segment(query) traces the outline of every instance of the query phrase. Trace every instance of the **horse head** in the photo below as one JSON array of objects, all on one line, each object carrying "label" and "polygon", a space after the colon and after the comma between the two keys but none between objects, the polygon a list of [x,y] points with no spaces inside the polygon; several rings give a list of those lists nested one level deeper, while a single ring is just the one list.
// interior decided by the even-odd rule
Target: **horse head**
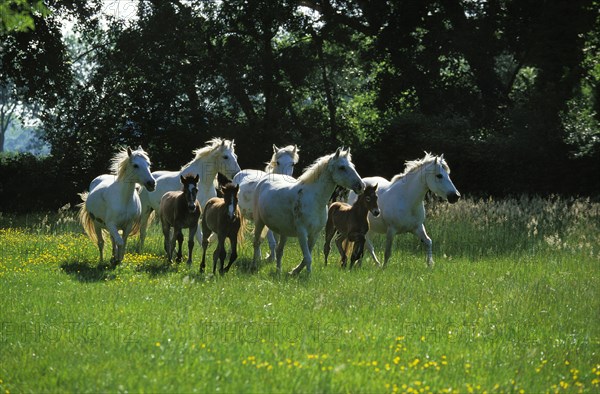
[{"label": "horse head", "polygon": [[156,186],[156,182],[150,171],[150,161],[146,152],[145,152],[140,145],[134,152],[127,146],[127,155],[128,159],[127,166],[124,170],[128,173],[127,178],[131,179],[136,183],[140,184],[150,191],[154,191]]},{"label": "horse head", "polygon": [[241,170],[239,165],[237,161],[237,156],[235,153],[235,148],[234,140],[222,140],[220,145],[218,145],[214,151],[213,157],[214,161],[214,166],[217,170],[217,171],[222,173],[231,179],[237,173]]},{"label": "horse head", "polygon": [[360,194],[364,191],[365,185],[361,178],[355,169],[354,165],[351,161],[350,149],[346,150],[342,148],[338,148],[328,161],[328,168],[335,184],[353,190],[356,194]]},{"label": "horse head", "polygon": [[230,221],[232,221],[237,217],[238,207],[238,199],[239,185],[234,185],[233,183],[229,183],[221,187],[221,191],[223,195],[224,200],[227,207],[227,214]]},{"label": "horse head", "polygon": [[273,145],[273,155],[270,163],[268,164],[266,172],[271,172],[277,174],[281,174],[287,176],[292,176],[293,174],[295,164],[297,164],[299,157],[298,152],[300,151],[296,145],[289,145],[283,148],[279,148],[275,145]]},{"label": "horse head", "polygon": [[378,198],[377,191],[378,185],[377,184],[373,185],[367,185],[364,192],[359,199],[362,198],[364,202],[365,206],[368,210],[374,217],[378,217],[380,214],[380,210],[378,204]]},{"label": "horse head", "polygon": [[442,155],[436,158],[431,164],[431,168],[426,171],[426,176],[428,188],[435,194],[451,203],[455,203],[460,199],[461,195],[453,183],[450,178],[450,170]]},{"label": "horse head", "polygon": [[190,212],[194,212],[196,208],[196,202],[198,190],[197,186],[199,181],[199,175],[188,174],[184,176],[180,174],[180,181],[182,185],[182,190],[185,197],[187,207]]}]

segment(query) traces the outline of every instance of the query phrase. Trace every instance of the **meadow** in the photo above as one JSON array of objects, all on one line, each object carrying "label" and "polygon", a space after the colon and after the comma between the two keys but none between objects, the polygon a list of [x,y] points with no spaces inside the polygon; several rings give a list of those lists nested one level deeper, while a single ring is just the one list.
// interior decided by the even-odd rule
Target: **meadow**
[{"label": "meadow", "polygon": [[[435,268],[426,268],[424,248],[412,234],[398,235],[390,264],[382,271],[367,257],[359,269],[341,270],[337,264],[323,265],[322,240],[316,244],[312,275],[276,275],[274,263],[262,262],[257,273],[249,270],[252,253],[249,235],[242,247],[240,259],[224,277],[198,274],[202,248],[196,245],[193,266],[165,263],[159,227],[152,224],[144,253],[134,253],[138,237],[132,238],[123,264],[113,270],[97,265],[97,247],[85,237],[72,209],[65,208],[54,214],[0,215],[0,393],[37,392],[401,392],[493,393],[510,392],[600,392],[600,203],[586,199],[521,197],[509,199],[464,199],[453,205],[430,199],[426,226],[434,244]],[[300,262],[301,254],[296,242],[289,241],[282,266],[285,272]],[[376,250],[382,255],[384,238],[375,238]],[[338,260],[335,247],[329,261]]]}]

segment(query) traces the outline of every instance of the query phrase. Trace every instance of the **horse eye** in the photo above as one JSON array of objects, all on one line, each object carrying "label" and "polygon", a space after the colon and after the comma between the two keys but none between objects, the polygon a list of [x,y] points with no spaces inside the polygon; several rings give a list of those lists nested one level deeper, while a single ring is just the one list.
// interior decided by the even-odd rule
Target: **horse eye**
[{"label": "horse eye", "polygon": [[438,179],[442,179],[443,176],[441,174],[437,174],[436,176]]},{"label": "horse eye", "polygon": [[139,168],[139,165],[138,164],[134,164],[133,166],[135,169]]},{"label": "horse eye", "polygon": [[369,201],[370,203],[371,199],[370,197],[366,197],[365,199],[368,203]]},{"label": "horse eye", "polygon": [[228,160],[229,158],[229,156],[225,155],[223,157],[224,160]]},{"label": "horse eye", "polygon": [[278,161],[276,161],[276,165],[278,165],[279,167],[280,163],[279,161]]},{"label": "horse eye", "polygon": [[341,171],[345,171],[346,169],[346,167],[344,166],[340,166],[339,169]]}]

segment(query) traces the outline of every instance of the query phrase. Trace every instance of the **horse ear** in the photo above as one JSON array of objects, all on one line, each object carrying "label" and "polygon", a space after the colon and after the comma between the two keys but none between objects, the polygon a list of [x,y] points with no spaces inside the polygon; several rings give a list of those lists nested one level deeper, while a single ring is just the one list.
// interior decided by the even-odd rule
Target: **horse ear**
[{"label": "horse ear", "polygon": [[183,175],[180,175],[180,181],[183,185],[184,182],[184,179]]},{"label": "horse ear", "polygon": [[276,145],[274,143],[273,146],[273,152],[276,153],[277,153],[278,149]]},{"label": "horse ear", "polygon": [[444,156],[443,152],[440,156],[440,162],[443,162],[444,160]]},{"label": "horse ear", "polygon": [[351,152],[351,148],[349,146],[346,152],[346,156],[349,156]]},{"label": "horse ear", "polygon": [[221,146],[224,147],[226,142],[225,138],[224,140],[223,138]]},{"label": "horse ear", "polygon": [[341,151],[341,147],[338,147],[335,153],[334,158],[336,158],[336,160],[339,156]]},{"label": "horse ear", "polygon": [[196,183],[196,185],[199,181],[199,174],[196,174],[195,178],[194,179],[194,183]]},{"label": "horse ear", "polygon": [[141,145],[138,145],[137,150],[142,151],[143,151],[143,149]]},{"label": "horse ear", "polygon": [[298,152],[298,148],[297,145],[294,145],[293,153],[297,153]]},{"label": "horse ear", "polygon": [[130,147],[127,147],[127,153],[130,158],[132,156],[132,152]]},{"label": "horse ear", "polygon": [[374,188],[374,191],[377,191],[378,185],[377,183],[376,183],[373,188]]},{"label": "horse ear", "polygon": [[230,143],[230,147],[233,149],[235,144],[235,140],[233,138]]}]

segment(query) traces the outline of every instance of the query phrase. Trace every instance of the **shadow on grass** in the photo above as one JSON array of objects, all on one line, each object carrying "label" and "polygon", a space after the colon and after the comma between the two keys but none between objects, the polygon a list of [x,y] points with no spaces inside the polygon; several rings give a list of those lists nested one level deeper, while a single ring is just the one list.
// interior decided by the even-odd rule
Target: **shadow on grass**
[{"label": "shadow on grass", "polygon": [[[236,269],[238,273],[246,275],[252,275],[256,274],[262,265],[267,263],[261,260],[258,264],[257,268],[254,267],[253,258],[243,257],[237,259],[232,266],[230,270]],[[212,271],[212,265],[211,268]]]},{"label": "shadow on grass", "polygon": [[182,264],[187,267],[187,264],[183,263],[169,263],[166,259],[155,263],[139,265],[135,267],[135,272],[147,273],[151,277],[156,277],[161,275],[165,275],[169,273],[177,272],[180,264]]},{"label": "shadow on grass", "polygon": [[87,262],[75,261],[64,262],[61,266],[62,270],[71,277],[76,280],[83,283],[89,283],[112,280],[117,276],[114,273],[114,267],[108,264],[103,264],[91,265]]}]

